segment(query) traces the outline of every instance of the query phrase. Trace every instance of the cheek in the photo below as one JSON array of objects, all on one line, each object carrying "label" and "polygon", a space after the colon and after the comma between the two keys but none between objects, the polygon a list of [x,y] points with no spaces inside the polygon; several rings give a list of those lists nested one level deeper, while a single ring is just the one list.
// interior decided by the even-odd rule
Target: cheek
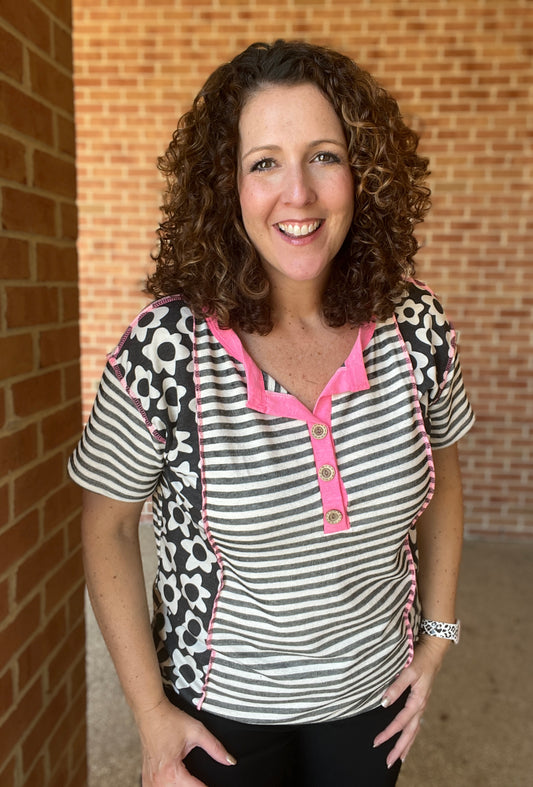
[{"label": "cheek", "polygon": [[253,189],[243,186],[240,191],[239,195],[242,220],[244,228],[249,238],[254,245],[258,242],[261,229],[260,214],[258,214],[257,197]]},{"label": "cheek", "polygon": [[239,188],[239,198],[241,209],[243,216],[249,212],[251,205],[253,201],[251,193],[251,189],[246,185],[246,182],[242,183],[242,181]]},{"label": "cheek", "polygon": [[263,190],[254,186],[249,186],[244,183],[240,190],[239,196],[242,215],[244,223],[257,221],[264,218],[267,208],[267,200]]},{"label": "cheek", "polygon": [[354,185],[351,173],[348,172],[344,173],[337,173],[335,177],[322,181],[319,185],[317,191],[321,200],[335,213],[353,212],[355,195]]},{"label": "cheek", "polygon": [[351,178],[339,186],[336,195],[338,202],[338,210],[345,215],[345,221],[351,223],[355,207],[353,182],[352,182]]},{"label": "cheek", "polygon": [[355,188],[353,179],[352,175],[350,171],[344,173],[344,177],[341,186],[339,189],[339,195],[341,192],[346,203],[350,202],[353,207],[355,195]]}]

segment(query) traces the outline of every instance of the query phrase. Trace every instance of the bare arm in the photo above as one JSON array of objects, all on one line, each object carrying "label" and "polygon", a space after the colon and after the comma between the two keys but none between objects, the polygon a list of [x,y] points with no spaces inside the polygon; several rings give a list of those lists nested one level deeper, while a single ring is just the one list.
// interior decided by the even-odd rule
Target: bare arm
[{"label": "bare arm", "polygon": [[135,716],[143,746],[143,787],[164,787],[171,784],[187,786],[200,785],[199,781],[188,774],[182,760],[194,746],[201,746],[217,761],[227,764],[233,760],[221,745],[201,724],[173,706],[165,697],[151,631],[137,531],[143,503],[129,503],[117,501],[92,492],[84,492],[82,526],[82,536],[87,584],[94,612],[112,658],[127,700]]},{"label": "bare arm", "polygon": [[135,714],[155,708],[164,697],[155,650],[152,641],[138,537],[138,527],[143,503],[124,503],[90,492],[84,492],[83,504],[82,533],[86,579],[90,598],[99,625],[113,660],[129,705]]},{"label": "bare arm", "polygon": [[430,505],[422,515],[417,524],[417,535],[419,554],[418,587],[424,618],[446,622],[455,622],[455,608],[456,594],[463,540],[463,502],[457,443],[449,447],[434,452],[434,460],[436,479],[435,493]]},{"label": "bare arm", "polygon": [[[433,500],[417,522],[417,536],[419,552],[418,583],[423,615],[427,618],[444,622],[455,622],[455,601],[463,537],[463,506],[459,462],[456,444],[434,452],[436,484]],[[397,733],[401,734],[387,761],[390,766],[399,758],[405,759],[419,729],[420,721],[428,700],[435,677],[440,668],[445,654],[450,646],[450,641],[439,639],[422,633],[412,662],[386,692],[383,704],[391,704],[410,686],[410,693],[405,707],[388,727],[375,739],[375,745],[379,745]]]}]

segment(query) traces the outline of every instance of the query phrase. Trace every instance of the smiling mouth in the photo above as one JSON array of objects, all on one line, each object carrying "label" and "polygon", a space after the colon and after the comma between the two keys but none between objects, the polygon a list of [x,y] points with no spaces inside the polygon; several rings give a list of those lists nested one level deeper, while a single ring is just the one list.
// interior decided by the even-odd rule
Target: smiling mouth
[{"label": "smiling mouth", "polygon": [[311,235],[319,229],[323,222],[321,219],[305,224],[279,223],[276,225],[281,232],[286,235],[292,237],[305,237]]}]

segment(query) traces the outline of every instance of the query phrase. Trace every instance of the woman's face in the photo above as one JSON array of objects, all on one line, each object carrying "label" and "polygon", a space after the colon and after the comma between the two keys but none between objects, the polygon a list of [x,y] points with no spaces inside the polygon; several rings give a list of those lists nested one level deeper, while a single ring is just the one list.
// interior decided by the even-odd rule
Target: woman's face
[{"label": "woman's face", "polygon": [[268,86],[252,96],[243,108],[239,122],[238,187],[243,220],[247,234],[257,250],[271,282],[280,286],[292,282],[314,281],[322,288],[327,280],[332,261],[342,245],[351,224],[354,210],[354,187],[342,125],[332,105],[316,86],[308,83],[296,86],[276,85]]}]

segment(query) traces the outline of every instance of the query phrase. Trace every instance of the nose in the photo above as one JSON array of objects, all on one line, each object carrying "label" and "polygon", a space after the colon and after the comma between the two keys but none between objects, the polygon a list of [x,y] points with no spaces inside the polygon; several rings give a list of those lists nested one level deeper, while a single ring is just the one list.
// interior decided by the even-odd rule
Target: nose
[{"label": "nose", "polygon": [[282,199],[285,204],[299,207],[311,204],[316,200],[316,195],[311,175],[306,168],[298,165],[286,169],[283,185]]}]

